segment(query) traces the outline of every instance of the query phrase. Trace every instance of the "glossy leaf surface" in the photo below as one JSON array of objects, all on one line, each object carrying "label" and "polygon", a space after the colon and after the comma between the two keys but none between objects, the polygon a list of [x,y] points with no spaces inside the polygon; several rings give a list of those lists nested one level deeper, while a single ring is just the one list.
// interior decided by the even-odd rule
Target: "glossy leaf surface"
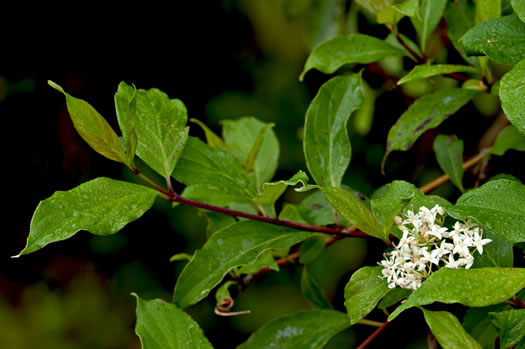
[{"label": "glossy leaf surface", "polygon": [[469,66],[462,65],[442,64],[431,65],[425,64],[414,66],[410,72],[397,82],[398,85],[411,81],[422,79],[438,75],[461,72],[472,73],[477,72],[477,69]]},{"label": "glossy leaf surface", "polygon": [[[522,78],[525,74],[525,59],[524,59],[516,65],[513,69],[503,76],[501,80],[499,93],[503,109],[508,119],[517,130],[525,137],[525,108],[523,107],[523,103],[525,96],[525,83]],[[524,40],[522,44],[525,57],[525,28],[524,31]]]},{"label": "glossy leaf surface", "polygon": [[455,185],[463,192],[464,188],[462,183],[463,175],[463,141],[459,139],[454,135],[450,136],[442,135],[438,135],[435,140],[433,146],[437,160],[442,170],[449,175],[451,181]]},{"label": "glossy leaf surface", "polygon": [[412,24],[413,24],[420,39],[422,50],[426,52],[426,44],[428,39],[430,35],[436,28],[441,18],[445,8],[447,1],[445,0],[421,0],[420,6],[419,10],[418,15],[411,17]]},{"label": "glossy leaf surface", "polygon": [[525,135],[521,134],[514,126],[510,125],[502,130],[498,135],[490,154],[501,156],[505,154],[507,150],[512,150],[525,151]]},{"label": "glossy leaf surface", "polygon": [[502,347],[506,348],[518,343],[525,337],[525,309],[511,309],[506,311],[489,313],[492,322],[498,330],[500,335],[500,342]]},{"label": "glossy leaf surface", "polygon": [[445,311],[430,311],[423,308],[424,317],[432,332],[441,346],[445,349],[465,348],[480,349],[483,347],[469,334],[465,330],[457,318],[457,317],[450,313]]}]

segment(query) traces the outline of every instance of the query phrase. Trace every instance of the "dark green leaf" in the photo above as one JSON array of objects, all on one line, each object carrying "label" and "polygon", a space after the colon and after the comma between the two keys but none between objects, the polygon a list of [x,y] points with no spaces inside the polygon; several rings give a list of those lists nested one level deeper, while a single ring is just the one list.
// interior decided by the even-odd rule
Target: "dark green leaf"
[{"label": "dark green leaf", "polygon": [[372,211],[383,228],[383,231],[386,237],[390,233],[394,226],[394,218],[398,215],[414,196],[416,191],[418,190],[415,186],[407,182],[401,181],[394,181],[385,186],[385,192],[378,198],[372,199],[371,204]]},{"label": "dark green leaf", "polygon": [[494,233],[506,240],[512,242],[518,242],[525,241],[525,207],[523,204],[525,201],[525,186],[517,182],[503,179],[488,182],[480,187],[469,191],[462,195],[457,201],[455,206],[447,208],[447,212],[454,218],[464,220],[471,217],[479,223],[486,230]]},{"label": "dark green leaf", "polygon": [[418,138],[422,134],[427,130],[434,128],[441,124],[447,117],[453,114],[472,99],[478,93],[475,91],[457,88],[453,88],[439,91],[422,97],[417,100],[410,106],[406,112],[402,114],[397,122],[390,130],[388,134],[386,152],[383,161],[383,165],[388,154],[394,150],[407,151]]},{"label": "dark green leaf", "polygon": [[396,288],[390,290],[381,300],[378,305],[378,309],[383,310],[398,303],[409,296],[412,292],[412,290],[406,289],[404,289],[396,287]]},{"label": "dark green leaf", "polygon": [[292,229],[254,221],[243,221],[228,226],[212,235],[201,250],[197,250],[192,260],[186,265],[177,282],[174,293],[174,301],[179,307],[184,308],[196,303],[207,295],[223,278],[229,271],[238,266],[254,263],[261,253],[269,249],[276,249],[289,247],[310,237],[314,233],[302,232]]},{"label": "dark green leaf", "polygon": [[444,311],[430,311],[422,308],[426,322],[429,326],[432,333],[436,338],[440,345],[445,349],[467,348],[471,349],[482,348],[480,344],[469,334],[465,330],[457,318],[451,313]]},{"label": "dark green leaf", "polygon": [[512,149],[520,151],[525,151],[525,136],[519,133],[517,129],[513,126],[509,125],[502,130],[498,135],[491,151],[491,154],[502,156],[508,150]]},{"label": "dark green leaf", "polygon": [[226,282],[218,288],[215,294],[216,303],[216,307],[220,307],[225,299],[227,298],[231,298],[231,293],[230,295],[229,289],[231,286],[238,285],[237,281],[231,280]]},{"label": "dark green leaf", "polygon": [[65,95],[66,99],[67,108],[74,126],[78,133],[91,148],[108,159],[123,163],[128,165],[128,160],[125,153],[118,136],[104,118],[88,103],[83,100],[73,97],[67,93],[58,85],[52,81],[48,81],[49,85]]},{"label": "dark green leaf", "polygon": [[345,190],[341,188],[334,188],[320,187],[324,195],[332,207],[344,218],[355,225],[358,229],[367,234],[385,240],[389,237],[383,231],[377,220],[369,209],[363,205],[361,201]]},{"label": "dark green leaf", "polygon": [[323,42],[339,34],[339,31],[342,23],[341,22],[345,20],[344,5],[341,1],[335,0],[326,0],[322,1],[312,1],[311,4],[312,7],[309,12],[308,25],[308,43],[311,50]]},{"label": "dark green leaf", "polygon": [[324,250],[326,243],[326,238],[322,235],[316,235],[311,238],[305,241],[301,246],[300,251],[299,262],[303,264],[308,264],[314,262]]},{"label": "dark green leaf", "polygon": [[418,15],[411,17],[411,21],[415,28],[421,43],[422,51],[426,52],[426,44],[428,39],[430,35],[436,28],[443,14],[447,1],[445,0],[421,0],[420,9],[419,7]]},{"label": "dark green leaf", "polygon": [[442,170],[449,175],[451,181],[463,192],[464,188],[462,183],[463,173],[463,141],[459,139],[454,135],[450,136],[442,135],[438,135],[435,139],[433,146],[437,160]]},{"label": "dark green leaf", "polygon": [[460,40],[466,51],[467,55],[471,55],[480,56],[485,55],[498,62],[506,64],[514,64],[525,58],[525,23],[520,20],[517,16],[506,16],[499,18],[490,20],[480,23],[468,31]]},{"label": "dark green leaf", "polygon": [[308,272],[306,266],[304,266],[301,277],[301,290],[306,299],[312,306],[323,309],[332,309],[332,305],[330,303],[327,299],[322,289],[318,284]]},{"label": "dark green leaf", "polygon": [[344,313],[331,310],[309,310],[292,315],[288,315],[277,319],[265,325],[260,329],[251,335],[249,339],[238,347],[238,349],[252,349],[269,348],[292,349],[321,349],[328,341],[332,337],[350,326],[348,319]]},{"label": "dark green leaf", "polygon": [[418,10],[419,6],[419,0],[406,0],[403,2],[393,3],[388,5],[381,10],[377,14],[377,19],[378,23],[387,24],[397,24],[397,22],[405,16],[411,17],[415,16]]},{"label": "dark green leaf", "polygon": [[190,121],[200,126],[205,133],[206,140],[208,145],[213,148],[219,148],[228,149],[227,145],[226,145],[222,139],[204,124],[204,123],[197,119],[191,117]]},{"label": "dark green leaf", "polygon": [[139,185],[100,177],[77,187],[67,192],[57,191],[49,198],[40,202],[33,215],[26,247],[18,256],[35,251],[50,243],[67,239],[80,230],[85,230],[98,235],[108,235],[116,232],[123,228],[126,224],[135,220],[144,214],[152,205],[158,194],[155,190]]},{"label": "dark green leaf", "polygon": [[430,277],[422,283],[422,286],[413,292],[406,302],[401,305],[389,316],[388,320],[391,321],[395,318],[403,311],[411,307],[429,304],[434,302],[451,303],[459,303],[473,307],[481,307],[501,303],[508,299],[525,287],[525,269],[521,268],[492,268],[468,269],[452,269],[443,267],[429,276]]},{"label": "dark green leaf", "polygon": [[376,266],[374,267],[364,267],[354,272],[350,280],[347,284],[344,291],[345,304],[350,321],[352,325],[365,317],[368,313],[374,309],[383,296],[385,296],[390,290],[387,281],[381,278],[383,267],[381,266]]},{"label": "dark green leaf", "polygon": [[463,319],[463,326],[468,333],[485,349],[494,349],[495,347],[496,338],[498,334],[497,330],[490,320],[488,312],[500,311],[511,308],[504,303],[495,305],[486,307],[476,307],[468,309]]},{"label": "dark green leaf", "polygon": [[[186,107],[179,99],[171,99],[164,93],[158,89],[142,90],[135,90],[121,82],[115,100],[123,99],[123,103],[117,103],[117,113],[119,124],[125,136],[131,131],[128,127],[132,127],[137,137],[137,155],[150,167],[165,178],[170,177],[180,157],[188,137],[187,116]],[[125,100],[129,100],[134,92],[135,104],[135,112],[126,112]],[[129,118],[136,118],[130,121]]]},{"label": "dark green leaf", "polygon": [[296,205],[285,203],[283,208],[279,214],[279,219],[283,220],[287,220],[302,223],[308,223],[301,215],[298,210],[298,208]]},{"label": "dark green leaf", "polygon": [[483,239],[487,238],[493,240],[488,244],[483,247],[483,252],[481,255],[476,252],[473,268],[494,267],[512,267],[514,262],[513,249],[513,244],[490,232],[483,232]]},{"label": "dark green leaf", "polygon": [[[390,33],[385,40],[385,41],[393,46],[398,48],[404,51],[406,56],[410,57],[411,58],[415,61],[417,61],[416,57],[415,57],[397,40],[395,35],[391,33]],[[417,44],[415,43],[410,39],[404,35],[400,33],[398,33],[399,36],[404,43],[413,51],[417,54],[421,56],[421,51]]]},{"label": "dark green leaf", "polygon": [[137,309],[136,307],[137,321],[135,327],[135,332],[139,337],[143,349],[191,349],[212,348],[198,324],[187,314],[172,304],[159,299],[147,300],[143,300],[137,295],[132,293],[137,299]]},{"label": "dark green leaf", "polygon": [[305,64],[300,80],[302,80],[306,72],[314,68],[326,74],[334,73],[337,69],[346,64],[355,63],[365,64],[377,61],[388,56],[401,56],[406,55],[404,51],[385,42],[374,37],[362,34],[351,34],[347,36],[338,36],[324,42],[318,46],[312,51]]},{"label": "dark green leaf", "polygon": [[217,231],[230,225],[236,223],[235,218],[231,216],[219,213],[208,211],[202,213],[205,217],[207,222],[206,235],[209,237]]},{"label": "dark green leaf", "polygon": [[415,68],[396,83],[400,85],[407,82],[430,77],[437,75],[459,72],[464,72],[473,73],[477,72],[477,69],[472,67],[463,65],[441,64],[433,65],[424,64],[413,67]]},{"label": "dark green leaf", "polygon": [[[505,74],[501,80],[499,93],[503,109],[506,115],[509,120],[524,137],[525,135],[525,108],[523,107],[523,103],[525,96],[525,92],[523,78],[525,74],[525,59],[521,60],[512,70]],[[524,29],[524,40],[522,44],[525,57],[525,28]],[[525,23],[523,23],[524,28]]]},{"label": "dark green leaf", "polygon": [[[235,120],[225,120],[223,123],[223,138],[226,144],[241,163],[246,164],[250,158],[250,154],[256,158],[250,160],[252,163],[250,177],[255,185],[257,191],[261,190],[263,184],[269,182],[273,177],[277,168],[279,156],[279,144],[276,136],[274,132],[271,128],[272,124],[267,124],[252,117],[246,117]],[[252,151],[256,145],[261,132],[263,132],[259,145],[254,154]]]},{"label": "dark green leaf", "polygon": [[515,12],[524,23],[525,21],[525,1],[523,0],[511,0],[511,3],[513,8]]},{"label": "dark green leaf", "polygon": [[462,1],[454,1],[448,2],[444,13],[444,17],[447,23],[448,32],[448,36],[454,46],[466,61],[472,64],[477,64],[477,59],[474,57],[467,57],[463,46],[459,41],[462,36],[471,28],[474,26],[475,6],[469,1],[464,0]]},{"label": "dark green leaf", "polygon": [[177,181],[181,182],[187,185],[196,185],[220,192],[227,195],[241,199],[253,199],[256,195],[254,186],[239,163],[231,153],[223,149],[215,149],[205,144],[197,138],[189,137],[173,175]]},{"label": "dark green leaf", "polygon": [[493,312],[489,313],[492,322],[499,331],[501,347],[506,348],[518,343],[525,337],[525,309],[511,309],[503,312]]},{"label": "dark green leaf", "polygon": [[360,83],[360,74],[355,74],[348,76],[339,76],[330,80],[321,87],[318,94],[312,102],[306,113],[303,148],[307,166],[313,178],[318,185],[324,186],[339,187],[343,176],[348,166],[351,156],[351,148],[346,126],[348,118],[353,111],[361,106],[363,99]]}]

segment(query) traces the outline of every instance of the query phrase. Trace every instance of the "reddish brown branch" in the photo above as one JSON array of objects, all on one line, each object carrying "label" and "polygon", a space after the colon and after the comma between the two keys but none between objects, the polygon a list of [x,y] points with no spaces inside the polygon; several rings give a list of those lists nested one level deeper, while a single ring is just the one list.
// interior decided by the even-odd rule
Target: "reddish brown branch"
[{"label": "reddish brown branch", "polygon": [[358,346],[357,349],[363,349],[365,348],[388,326],[390,322],[386,321],[385,321],[382,326],[377,329]]}]

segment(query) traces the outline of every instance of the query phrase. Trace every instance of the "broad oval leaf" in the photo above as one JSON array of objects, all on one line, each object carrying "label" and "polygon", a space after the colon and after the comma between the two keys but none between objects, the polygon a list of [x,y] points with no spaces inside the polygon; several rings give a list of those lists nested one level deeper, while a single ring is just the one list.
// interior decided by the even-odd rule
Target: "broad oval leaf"
[{"label": "broad oval leaf", "polygon": [[524,23],[525,21],[525,1],[523,0],[511,0],[511,3],[513,8],[515,12]]},{"label": "broad oval leaf", "polygon": [[305,232],[255,221],[242,221],[226,227],[212,235],[201,250],[196,251],[191,261],[186,265],[175,286],[174,299],[175,304],[181,308],[185,308],[196,303],[208,295],[212,288],[216,286],[230,270],[239,266],[254,263],[261,253],[269,249],[287,248],[312,236],[313,233]]},{"label": "broad oval leaf", "polygon": [[367,315],[371,311],[375,308],[378,303],[390,290],[387,281],[381,278],[383,266],[376,266],[374,267],[364,267],[354,272],[344,290],[345,304],[351,325],[356,323]]},{"label": "broad oval leaf", "polygon": [[[506,115],[509,120],[524,137],[525,135],[525,108],[523,107],[523,103],[525,96],[525,84],[523,77],[525,74],[525,59],[521,60],[512,70],[505,74],[501,80],[499,94],[501,99],[502,107]],[[524,31],[524,40],[522,44],[524,51],[524,57],[525,55],[525,28]]]},{"label": "broad oval leaf", "polygon": [[159,299],[147,300],[143,300],[137,294],[132,293],[137,299],[137,306],[136,310],[137,320],[135,327],[135,332],[139,337],[143,349],[180,349],[193,348],[198,349],[213,348],[210,343],[206,338],[202,330],[196,322],[187,314],[174,305]]},{"label": "broad oval leaf", "polygon": [[371,200],[371,208],[374,215],[383,228],[383,231],[386,237],[390,233],[393,228],[395,223],[394,218],[398,215],[414,196],[418,190],[414,185],[404,181],[394,181],[384,186],[382,195]]},{"label": "broad oval leaf", "polygon": [[397,82],[398,85],[411,81],[422,79],[430,77],[437,75],[453,73],[459,72],[472,73],[476,73],[477,69],[473,67],[469,66],[462,65],[442,64],[430,65],[426,64],[422,64],[414,67],[410,72]]},{"label": "broad oval leaf", "polygon": [[339,187],[343,176],[349,164],[351,156],[351,146],[348,137],[346,123],[352,111],[360,107],[363,102],[360,80],[360,74],[355,74],[348,76],[339,76],[330,80],[322,86],[307,111],[305,120],[303,148],[308,169],[318,185],[323,186]]},{"label": "broad oval leaf", "polygon": [[383,159],[383,165],[388,155],[394,150],[407,151],[413,144],[426,130],[434,128],[441,124],[447,117],[453,114],[472,99],[478,93],[476,91],[458,88],[453,88],[439,91],[435,93],[424,96],[415,101],[406,112],[402,114],[394,126],[390,129],[387,139],[386,153]]},{"label": "broad oval leaf", "polygon": [[500,304],[484,307],[469,308],[466,312],[463,318],[463,326],[468,333],[485,349],[494,349],[495,347],[496,338],[498,334],[497,330],[490,320],[489,312],[501,311],[503,310],[510,309],[510,306],[504,303],[500,303]]},{"label": "broad oval leaf", "polygon": [[284,316],[270,322],[254,333],[250,337],[246,342],[237,347],[239,349],[254,349],[267,348],[290,349],[315,349],[322,348],[332,337],[350,326],[347,316],[344,313],[331,310],[309,310],[295,314]]},{"label": "broad oval leaf", "polygon": [[356,63],[366,64],[377,61],[388,56],[401,56],[405,55],[405,51],[374,37],[362,34],[353,34],[346,36],[338,36],[324,42],[318,46],[312,51],[305,64],[300,80],[303,80],[305,73],[314,68],[326,74],[330,74],[335,72],[339,68],[345,64]]},{"label": "broad oval leaf", "polygon": [[447,212],[453,217],[457,219],[466,219],[470,216],[479,223],[482,227],[508,241],[515,243],[525,241],[525,208],[523,204],[525,201],[525,186],[519,182],[503,179],[490,181],[478,188],[470,190],[461,196],[457,201],[456,205],[447,208]]},{"label": "broad oval leaf", "polygon": [[320,187],[324,195],[332,207],[344,218],[353,224],[364,233],[387,241],[388,235],[384,233],[376,218],[369,209],[349,192],[341,188],[334,188]]},{"label": "broad oval leaf", "polygon": [[503,312],[493,312],[489,313],[492,322],[499,331],[501,347],[507,348],[521,341],[525,336],[525,309],[511,309]]},{"label": "broad oval leaf", "polygon": [[501,156],[505,154],[507,150],[512,150],[525,151],[525,135],[521,134],[513,125],[509,125],[502,130],[498,135],[490,154]]},{"label": "broad oval leaf", "polygon": [[111,160],[127,164],[127,158],[118,136],[104,118],[88,103],[81,99],[75,98],[67,93],[57,84],[48,80],[49,85],[65,95],[66,99],[67,108],[74,126],[78,133],[90,147],[103,156]]},{"label": "broad oval leaf", "polygon": [[490,232],[484,230],[483,234],[483,238],[487,238],[493,240],[488,244],[483,247],[483,252],[481,255],[476,252],[474,262],[472,268],[495,267],[512,267],[514,263],[513,244]]},{"label": "broad oval leaf", "polygon": [[525,268],[490,268],[468,269],[452,269],[443,267],[429,276],[430,277],[422,283],[421,287],[414,291],[407,300],[401,305],[389,316],[388,320],[391,321],[397,317],[401,312],[411,307],[429,304],[434,302],[451,303],[460,303],[472,307],[481,307],[500,303],[505,301],[525,287]]},{"label": "broad oval leaf", "polygon": [[467,55],[471,55],[480,56],[485,55],[498,62],[506,64],[514,64],[525,58],[525,23],[520,20],[517,16],[507,16],[482,22],[471,29],[459,40],[465,49]]},{"label": "broad oval leaf", "polygon": [[435,140],[433,146],[438,163],[443,171],[448,174],[452,183],[458,187],[463,193],[464,189],[462,182],[463,176],[463,141],[459,139],[454,135],[449,136],[443,135],[438,135]]},{"label": "broad oval leaf", "polygon": [[411,21],[415,28],[421,43],[422,51],[426,52],[426,44],[430,34],[434,31],[438,24],[443,14],[447,1],[448,0],[422,0],[419,8],[418,15],[411,17]]},{"label": "broad oval leaf", "polygon": [[242,199],[252,199],[257,195],[254,186],[237,160],[229,151],[217,148],[212,148],[201,141],[197,138],[189,137],[173,175],[176,180],[187,185],[204,187],[225,194]]},{"label": "broad oval leaf", "polygon": [[[175,99],[170,99],[167,94],[157,89],[139,90],[134,91],[135,95],[135,113],[128,113],[125,109],[125,104],[117,101],[129,98],[131,87],[122,82],[115,97],[119,124],[125,135],[130,132],[129,128],[132,124],[137,137],[137,155],[150,167],[165,178],[170,177],[179,159],[188,138],[187,111],[182,101]],[[130,121],[129,118],[136,118]]]},{"label": "broad oval leaf", "polygon": [[35,251],[50,243],[67,239],[80,230],[85,230],[98,235],[108,235],[116,232],[123,228],[126,224],[135,220],[144,214],[152,205],[158,194],[155,190],[139,185],[102,177],[84,183],[67,192],[57,191],[49,198],[40,202],[34,213],[30,226],[30,230],[26,246],[18,256]]},{"label": "broad oval leaf", "polygon": [[425,319],[432,333],[436,338],[440,345],[445,349],[467,348],[472,349],[482,348],[480,344],[465,330],[457,318],[457,317],[450,313],[445,311],[430,311],[422,308]]}]

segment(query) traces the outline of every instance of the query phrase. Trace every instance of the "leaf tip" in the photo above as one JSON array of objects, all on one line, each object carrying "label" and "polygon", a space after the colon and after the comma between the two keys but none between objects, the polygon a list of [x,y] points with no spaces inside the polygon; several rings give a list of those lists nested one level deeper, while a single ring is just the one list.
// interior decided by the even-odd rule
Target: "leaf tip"
[{"label": "leaf tip", "polygon": [[65,92],[61,86],[50,80],[48,80],[48,84],[53,88],[62,93],[65,94]]}]

